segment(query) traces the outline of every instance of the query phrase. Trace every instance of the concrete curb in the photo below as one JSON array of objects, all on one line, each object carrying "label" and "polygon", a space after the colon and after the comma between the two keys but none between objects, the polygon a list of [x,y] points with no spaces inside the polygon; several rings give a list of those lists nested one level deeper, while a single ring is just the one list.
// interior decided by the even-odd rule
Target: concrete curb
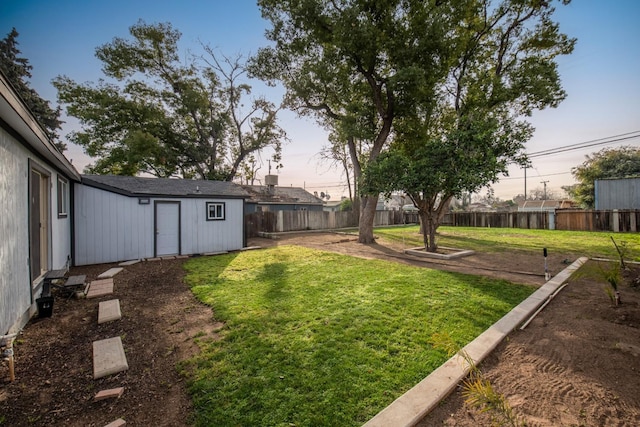
[{"label": "concrete curb", "polygon": [[[451,358],[419,383],[397,399],[366,423],[363,427],[413,426],[423,419],[440,401],[450,394],[459,382],[468,374],[470,366],[464,358],[458,354]],[[471,358],[476,365],[486,358],[509,333],[516,328],[536,311],[545,301],[556,290],[578,269],[589,259],[585,257],[581,257],[546,283],[461,350]]]}]

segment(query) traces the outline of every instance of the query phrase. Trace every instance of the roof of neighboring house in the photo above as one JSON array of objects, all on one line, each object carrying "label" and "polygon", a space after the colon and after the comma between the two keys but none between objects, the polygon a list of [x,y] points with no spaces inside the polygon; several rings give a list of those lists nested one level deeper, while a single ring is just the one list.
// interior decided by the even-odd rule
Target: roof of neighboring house
[{"label": "roof of neighboring house", "polygon": [[19,141],[35,152],[69,178],[80,181],[80,174],[65,156],[57,150],[47,136],[45,131],[13,88],[4,74],[0,71],[0,117],[17,135]]},{"label": "roof of neighboring house", "polygon": [[231,182],[220,181],[178,179],[106,175],[82,175],[82,184],[120,194],[128,196],[162,196],[195,198],[210,197],[222,197],[245,198],[249,195],[238,185]]},{"label": "roof of neighboring house", "polygon": [[299,204],[322,205],[322,200],[302,188],[296,187],[279,187],[255,186],[245,185],[241,187],[248,192],[250,196],[249,203],[266,204]]},{"label": "roof of neighboring house", "polygon": [[573,202],[569,200],[523,200],[525,201],[518,202],[520,210],[536,210],[559,209],[564,209],[573,207]]}]

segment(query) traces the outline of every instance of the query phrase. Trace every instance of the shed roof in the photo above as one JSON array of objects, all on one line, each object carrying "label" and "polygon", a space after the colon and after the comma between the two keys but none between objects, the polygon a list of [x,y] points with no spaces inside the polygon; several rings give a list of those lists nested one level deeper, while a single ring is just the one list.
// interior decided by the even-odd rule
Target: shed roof
[{"label": "shed roof", "polygon": [[248,192],[250,196],[248,202],[262,204],[299,204],[318,205],[322,206],[322,200],[300,187],[279,187],[255,186],[245,185],[241,187]]},{"label": "shed roof", "polygon": [[129,196],[159,196],[180,197],[197,198],[210,197],[245,198],[249,195],[238,185],[231,182],[221,181],[197,180],[165,178],[106,175],[82,175],[82,184]]}]

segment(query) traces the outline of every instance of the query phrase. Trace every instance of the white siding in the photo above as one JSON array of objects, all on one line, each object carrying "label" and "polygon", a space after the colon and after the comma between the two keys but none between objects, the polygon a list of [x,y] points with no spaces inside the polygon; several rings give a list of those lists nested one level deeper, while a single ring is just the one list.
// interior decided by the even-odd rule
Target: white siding
[{"label": "white siding", "polygon": [[[182,219],[182,254],[199,254],[240,249],[243,245],[243,201],[236,199],[226,199],[209,198],[205,199],[181,199]],[[206,221],[206,202],[225,202],[225,220]]]},{"label": "white siding", "polygon": [[[154,201],[179,201],[181,220],[181,255],[187,255],[240,249],[243,245],[243,200],[210,198],[204,199],[150,198],[150,203],[142,205],[138,203],[138,197],[130,197],[79,184],[75,184],[75,265],[96,264],[154,257]],[[206,202],[225,202],[225,221],[206,221]]]},{"label": "white siding", "polygon": [[153,205],[138,205],[138,198],[132,198],[75,183],[75,265],[94,264],[144,258],[153,256]]},{"label": "white siding", "polygon": [[[51,173],[50,207],[51,229],[51,250],[50,254],[51,262],[51,269],[60,269],[68,266],[68,262],[71,258],[71,213],[70,200],[67,200],[67,205],[68,213],[66,217],[58,218],[57,194],[58,188],[57,184],[58,178],[58,173]],[[69,199],[70,197],[72,183],[69,181]]]},{"label": "white siding", "polygon": [[32,303],[32,288],[29,269],[29,161],[33,160],[40,170],[44,170],[49,176],[50,187],[48,193],[48,242],[47,259],[41,261],[44,268],[49,270],[63,268],[71,254],[70,218],[57,218],[57,173],[40,160],[36,158],[8,133],[0,127],[0,335],[5,333],[30,310]]},{"label": "white siding", "polygon": [[28,157],[26,152],[4,129],[0,128],[0,256],[0,335],[4,334],[13,324],[31,306],[31,290],[29,276],[28,258],[29,254],[28,249],[29,240],[28,227],[28,179],[27,175],[28,167]]}]

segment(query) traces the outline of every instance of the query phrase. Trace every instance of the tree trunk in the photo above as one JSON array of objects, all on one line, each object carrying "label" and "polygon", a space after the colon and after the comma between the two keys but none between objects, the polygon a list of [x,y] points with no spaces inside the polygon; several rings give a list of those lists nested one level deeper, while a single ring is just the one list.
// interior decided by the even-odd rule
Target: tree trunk
[{"label": "tree trunk", "polygon": [[364,196],[360,198],[359,233],[358,243],[370,244],[374,243],[373,226],[374,224],[376,208],[378,196]]},{"label": "tree trunk", "polygon": [[424,247],[427,252],[437,252],[437,245],[435,237],[436,235],[436,231],[439,225],[437,221],[435,221],[431,213],[427,212],[419,211],[420,225],[420,231],[423,237],[423,243]]},{"label": "tree trunk", "polygon": [[428,252],[437,252],[438,247],[436,240],[436,231],[439,224],[430,218],[427,223],[427,228],[429,243],[427,249]]}]

